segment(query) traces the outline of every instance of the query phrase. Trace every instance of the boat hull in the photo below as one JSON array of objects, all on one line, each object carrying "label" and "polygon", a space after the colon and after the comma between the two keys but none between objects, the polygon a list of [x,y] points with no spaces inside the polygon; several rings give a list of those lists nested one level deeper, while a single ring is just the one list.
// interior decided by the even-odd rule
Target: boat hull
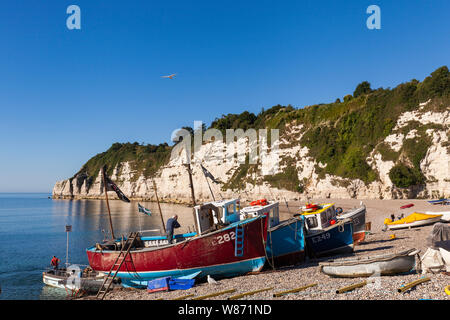
[{"label": "boat hull", "polygon": [[[103,279],[97,279],[91,278],[87,279],[82,277],[81,278],[73,277],[71,278],[67,276],[58,275],[53,272],[43,272],[43,283],[49,286],[63,289],[68,290],[82,290],[89,293],[98,292],[102,285]],[[111,286],[116,287],[120,287],[120,285],[115,283]]]},{"label": "boat hull", "polygon": [[450,199],[440,199],[438,200],[433,200],[427,201],[431,204],[435,205],[439,204],[444,205],[450,205]]},{"label": "boat hull", "polygon": [[387,229],[392,230],[403,229],[413,227],[417,227],[424,226],[428,225],[433,224],[440,221],[441,219],[441,217],[433,217],[435,218],[430,218],[425,220],[421,220],[410,222],[412,223],[392,224],[387,224]]},{"label": "boat hull", "polygon": [[363,206],[362,207],[354,209],[350,211],[344,213],[338,216],[339,221],[340,220],[347,219],[351,219],[353,223],[353,238],[354,244],[358,244],[364,241],[365,239],[365,235],[366,213],[366,208],[367,207]]},{"label": "boat hull", "polygon": [[424,213],[429,214],[440,214],[442,215],[441,220],[441,221],[446,222],[450,222],[450,211],[442,212],[434,212],[428,211]]},{"label": "boat hull", "polygon": [[354,251],[353,234],[353,224],[351,220],[343,220],[321,231],[306,235],[306,242],[309,255],[313,257],[319,257],[340,254],[350,253]]},{"label": "boat hull", "polygon": [[[146,281],[166,276],[181,277],[187,277],[198,272],[200,278],[209,275],[219,277],[228,277],[261,270],[265,262],[265,250],[263,242],[267,240],[267,221],[266,216],[258,217],[238,222],[214,232],[173,244],[161,247],[132,250],[126,260],[120,268],[117,276],[123,279],[139,281]],[[106,251],[100,252],[93,247],[86,250],[91,268],[99,272],[108,273],[117,258],[119,251]],[[235,256],[236,234],[236,228],[239,224],[244,230],[244,250],[241,256]]]},{"label": "boat hull", "polygon": [[271,264],[273,260],[274,267],[282,266],[293,265],[303,262],[305,258],[305,248],[304,225],[304,219],[290,219],[279,223],[279,224],[269,229],[266,249],[268,258]]},{"label": "boat hull", "polygon": [[320,268],[321,272],[330,276],[348,278],[365,277],[391,275],[408,272],[414,268],[415,264],[415,255],[418,251],[413,250],[397,254],[384,255],[377,258],[345,260],[341,262],[320,264]]}]

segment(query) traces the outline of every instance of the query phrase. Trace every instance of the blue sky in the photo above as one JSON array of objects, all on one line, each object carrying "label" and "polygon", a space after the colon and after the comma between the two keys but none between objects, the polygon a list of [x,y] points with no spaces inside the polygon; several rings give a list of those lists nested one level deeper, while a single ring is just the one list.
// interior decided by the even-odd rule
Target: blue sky
[{"label": "blue sky", "polygon": [[[244,1],[136,1],[64,0],[26,1],[17,0],[2,2],[0,13],[0,146],[0,192],[50,192],[55,181],[71,177],[91,156],[107,150],[113,142],[142,142],[156,144],[169,141],[172,131],[184,125],[193,126],[193,120],[202,120],[208,124],[220,115],[248,110],[256,113],[277,104],[290,104],[297,107],[330,102],[352,92],[358,83],[367,79],[373,88],[391,87],[414,78],[422,80],[438,67],[450,64],[450,2],[445,0],[421,1],[348,1]],[[81,30],[70,30],[66,27],[67,7],[73,3],[81,8]],[[366,9],[371,3],[381,7],[381,30],[368,30]],[[178,78],[171,80],[159,77],[176,72]]]}]

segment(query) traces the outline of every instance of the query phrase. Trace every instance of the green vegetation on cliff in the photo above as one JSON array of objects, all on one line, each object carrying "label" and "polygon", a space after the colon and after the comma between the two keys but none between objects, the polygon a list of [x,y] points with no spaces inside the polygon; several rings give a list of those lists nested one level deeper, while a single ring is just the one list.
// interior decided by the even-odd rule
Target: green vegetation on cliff
[{"label": "green vegetation on cliff", "polygon": [[[382,140],[391,134],[399,116],[404,112],[416,109],[420,103],[433,99],[434,102],[432,106],[435,111],[444,111],[450,103],[450,74],[447,67],[443,66],[435,71],[421,83],[415,79],[401,84],[393,89],[371,89],[369,82],[365,81],[359,84],[352,95],[345,95],[343,103],[338,98],[334,103],[314,105],[300,109],[296,109],[291,106],[274,106],[266,111],[262,110],[258,115],[246,111],[240,114],[232,114],[224,115],[212,122],[211,127],[224,131],[229,128],[235,129],[262,128],[278,128],[282,133],[287,123],[305,124],[306,129],[300,143],[310,149],[309,154],[318,161],[327,165],[323,168],[316,166],[317,173],[322,177],[327,173],[345,178],[360,179],[366,183],[376,180],[379,175],[369,165],[366,160],[376,146],[383,156],[399,162],[391,175],[396,186],[402,188],[424,183],[424,178],[419,166],[420,162],[424,157],[431,142],[423,130],[417,138],[406,140],[401,151],[407,156],[403,160],[399,160],[399,154],[382,145]],[[279,175],[271,177],[264,179],[278,188]]]},{"label": "green vegetation on cliff", "polygon": [[166,143],[155,145],[141,145],[136,142],[134,143],[115,143],[105,152],[98,154],[85,163],[78,173],[74,176],[80,175],[89,177],[88,180],[88,185],[95,181],[101,168],[105,165],[107,166],[107,174],[111,176],[115,167],[119,166],[125,162],[129,162],[132,170],[137,173],[133,176],[136,180],[141,173],[146,177],[149,177],[155,174],[158,169],[170,160],[170,152],[172,148]]},{"label": "green vegetation on cliff", "polygon": [[[415,137],[406,139],[398,152],[392,150],[389,145],[383,142],[386,137],[394,132],[395,125],[400,115],[407,111],[417,110],[419,104],[432,99],[432,103],[426,106],[426,110],[445,111],[450,104],[450,74],[447,67],[443,66],[432,73],[421,82],[415,79],[399,85],[393,89],[387,88],[372,89],[370,83],[366,81],[360,83],[355,89],[352,95],[348,94],[332,103],[315,105],[297,109],[290,105],[286,106],[276,105],[257,114],[245,111],[240,114],[227,114],[215,119],[209,127],[222,131],[224,138],[226,129],[248,129],[275,128],[280,129],[280,137],[288,138],[288,145],[300,144],[309,148],[309,155],[322,164],[315,167],[320,178],[328,174],[353,179],[360,179],[367,184],[379,178],[378,173],[371,168],[367,161],[374,149],[382,155],[383,160],[393,160],[395,164],[388,176],[398,188],[405,188],[426,183],[425,178],[420,168],[420,164],[432,142],[425,130],[439,128],[412,121],[394,133],[401,133],[405,135],[413,129],[417,130]],[[96,155],[84,165],[78,174],[88,176],[90,182],[94,181],[101,167],[106,164],[110,175],[115,167],[126,161],[130,162],[132,169],[137,172],[136,179],[141,173],[146,177],[153,175],[161,166],[168,162],[172,148],[166,144],[154,145],[140,145],[136,143],[115,143],[106,152]],[[272,176],[266,176],[256,181],[256,174],[258,170],[256,165],[242,164],[232,175],[229,181],[225,181],[223,188],[240,189],[244,187],[246,182],[255,183],[267,182],[276,187],[301,192],[304,186],[298,179],[298,169],[288,161],[283,172]],[[301,141],[283,135],[288,124],[303,125]]]}]

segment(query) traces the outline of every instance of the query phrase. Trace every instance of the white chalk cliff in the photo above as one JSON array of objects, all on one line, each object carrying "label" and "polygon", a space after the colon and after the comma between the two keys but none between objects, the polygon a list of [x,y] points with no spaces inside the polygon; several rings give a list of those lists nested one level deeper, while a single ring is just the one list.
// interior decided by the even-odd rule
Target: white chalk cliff
[{"label": "white chalk cliff", "polygon": [[[197,152],[192,164],[192,169],[196,201],[206,201],[212,199],[206,179],[197,160],[201,160],[203,164],[222,184],[209,183],[216,199],[239,196],[244,200],[252,200],[260,198],[277,199],[281,201],[325,197],[336,198],[387,199],[416,197],[427,198],[439,196],[450,196],[450,106],[443,112],[435,112],[425,109],[430,101],[422,103],[415,111],[402,113],[390,135],[382,141],[395,152],[399,151],[406,140],[416,138],[418,128],[412,128],[408,131],[402,130],[409,124],[414,123],[438,125],[426,130],[426,134],[430,137],[432,142],[420,164],[420,168],[426,179],[426,184],[418,190],[404,190],[394,187],[388,173],[395,164],[392,160],[385,160],[375,147],[366,161],[378,174],[378,179],[368,184],[358,179],[347,179],[327,174],[321,177],[316,173],[316,166],[324,168],[325,164],[319,163],[309,155],[309,148],[300,144],[300,140],[305,131],[304,125],[293,122],[287,125],[286,129],[280,137],[279,151],[278,156],[269,152],[266,156],[261,158],[256,171],[247,172],[247,176],[242,177],[245,187],[240,190],[223,189],[223,184],[229,181],[240,165],[236,159],[229,161],[223,159],[222,155],[226,153],[226,144],[222,141],[204,142]],[[179,149],[175,146],[172,159],[160,168],[154,178],[161,201],[184,203],[192,202],[187,169],[183,162],[186,156],[180,145]],[[155,200],[152,179],[133,171],[129,162],[123,162],[116,167],[111,178],[130,199]],[[55,184],[53,191],[53,198],[104,198],[101,174],[98,174],[96,179],[88,188],[86,175],[78,175],[71,179],[60,181]],[[266,174],[275,174],[284,170],[286,158],[293,163],[298,173],[298,179],[302,184],[303,188],[302,192],[289,191],[273,187],[263,179]],[[235,144],[243,145],[243,140],[238,140]]]}]

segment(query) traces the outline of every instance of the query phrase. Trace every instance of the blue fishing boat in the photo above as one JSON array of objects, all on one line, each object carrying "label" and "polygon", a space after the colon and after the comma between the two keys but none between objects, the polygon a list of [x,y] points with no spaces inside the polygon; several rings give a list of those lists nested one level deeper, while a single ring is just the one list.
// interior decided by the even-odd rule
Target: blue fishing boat
[{"label": "blue fishing boat", "polygon": [[305,224],[306,234],[305,236],[308,253],[311,257],[317,257],[348,253],[353,252],[354,245],[353,238],[353,223],[351,219],[345,219],[339,220],[336,215],[336,210],[333,202],[328,204],[316,205],[309,205],[301,208],[302,210],[300,214],[305,218]]},{"label": "blue fishing boat", "polygon": [[279,203],[275,202],[271,203],[263,201],[262,205],[255,205],[247,207],[241,209],[241,219],[247,219],[251,217],[259,216],[264,214],[268,214],[269,220],[269,225],[267,233],[267,239],[266,250],[268,259],[267,263],[275,267],[290,265],[294,265],[304,261],[305,255],[304,221],[303,217],[294,217],[280,222],[279,213]]}]

